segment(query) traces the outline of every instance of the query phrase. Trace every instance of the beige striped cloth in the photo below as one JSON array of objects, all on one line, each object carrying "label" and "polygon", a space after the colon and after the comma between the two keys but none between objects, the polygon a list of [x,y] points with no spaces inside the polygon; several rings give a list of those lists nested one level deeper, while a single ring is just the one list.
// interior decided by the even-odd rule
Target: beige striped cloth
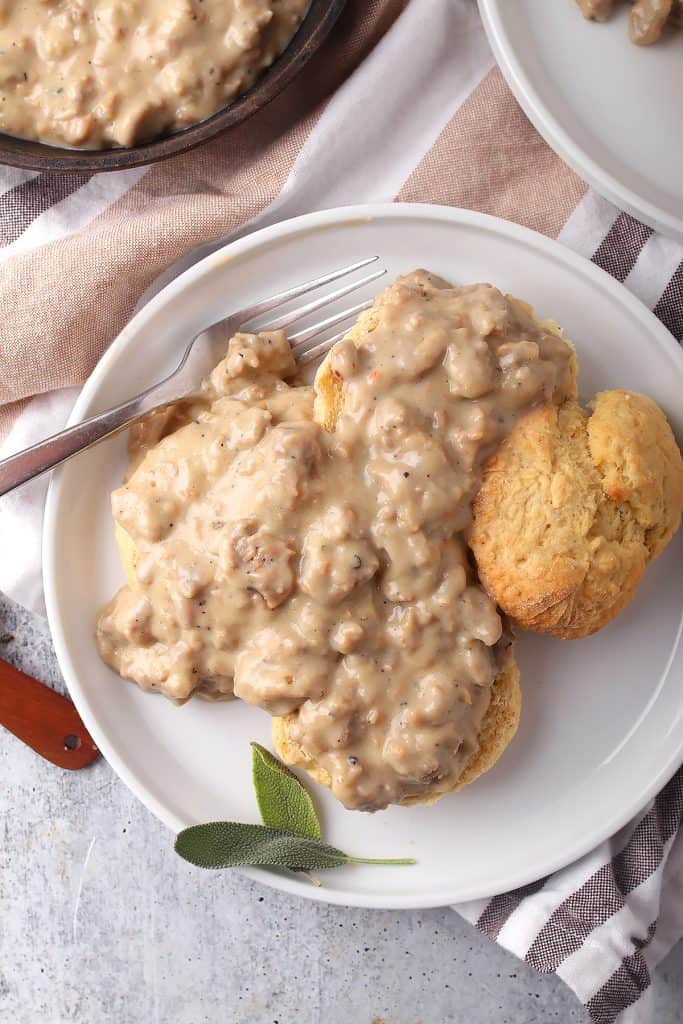
[{"label": "beige striped cloth", "polygon": [[[63,426],[78,389],[135,308],[172,276],[231,236],[306,211],[352,203],[397,200],[457,205],[510,219],[556,238],[599,264],[650,306],[679,341],[683,338],[683,248],[649,229],[596,195],[548,148],[519,109],[493,61],[473,0],[350,0],[335,32],[299,78],[272,105],[222,139],[164,164],[110,175],[57,176],[0,168],[0,371],[0,458]],[[683,769],[635,822],[580,862],[521,890],[455,908],[482,931],[542,972],[556,972],[575,992],[597,1024],[651,1020],[652,969],[683,933]],[[0,588],[29,607],[41,609],[39,538],[45,483],[39,481],[0,501]]]}]

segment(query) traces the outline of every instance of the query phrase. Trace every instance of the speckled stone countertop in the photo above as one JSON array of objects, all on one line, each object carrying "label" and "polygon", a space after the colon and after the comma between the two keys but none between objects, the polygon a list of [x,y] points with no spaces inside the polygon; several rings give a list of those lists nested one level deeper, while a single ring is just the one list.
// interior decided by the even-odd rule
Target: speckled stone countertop
[{"label": "speckled stone countertop", "polygon": [[[284,1024],[518,1024],[585,1021],[587,1015],[557,978],[541,976],[485,939],[450,909],[415,912],[379,912],[320,905],[278,894],[229,872],[196,874],[174,855],[169,834],[121,783],[103,759],[82,772],[64,772],[46,763],[0,728],[2,843],[0,850],[0,1023],[13,1024]],[[45,621],[15,607],[0,595],[0,655],[53,687],[63,688]],[[683,944],[679,944],[657,971],[655,1023],[683,1022]]]}]

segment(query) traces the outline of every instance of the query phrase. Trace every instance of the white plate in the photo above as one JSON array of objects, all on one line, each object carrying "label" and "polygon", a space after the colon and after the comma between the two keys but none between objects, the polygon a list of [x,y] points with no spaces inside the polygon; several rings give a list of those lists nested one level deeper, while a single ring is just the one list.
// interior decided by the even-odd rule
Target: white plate
[{"label": "white plate", "polygon": [[[619,828],[667,781],[683,758],[683,652],[678,646],[683,598],[682,535],[645,577],[636,602],[611,627],[585,642],[559,642],[525,635],[518,644],[525,703],[519,735],[491,773],[460,794],[445,798],[432,808],[393,808],[373,816],[345,811],[324,790],[314,787],[328,839],[353,855],[417,857],[416,867],[356,867],[325,873],[324,888],[259,871],[251,874],[275,887],[315,899],[373,907],[427,907],[497,893],[539,877],[578,857]],[[439,207],[399,205],[349,208],[302,217],[256,233],[205,259],[168,286],[133,319],[98,365],[77,403],[74,422],[130,395],[170,371],[189,337],[233,308],[335,266],[378,253],[394,275],[422,265],[455,282],[488,280],[533,302],[541,315],[557,318],[580,350],[582,394],[612,385],[644,390],[680,419],[683,354],[655,318],[604,272],[548,239],[514,225],[474,213]],[[120,680],[100,663],[93,639],[94,615],[123,580],[114,545],[108,495],[125,471],[125,440],[119,437],[66,465],[52,483],[47,506],[44,541],[45,586],[49,617],[60,665],[72,696],[95,741],[126,784],[172,829],[218,818],[258,820],[250,778],[250,739],[269,744],[269,717],[242,703],[216,705],[195,701],[179,709]]]},{"label": "white plate", "polygon": [[635,47],[628,38],[628,5],[621,7],[606,24],[586,21],[574,0],[478,0],[492,50],[518,102],[547,142],[577,173],[604,196],[635,217],[683,242],[683,138],[681,104],[683,93],[683,30],[674,33],[650,47]]}]

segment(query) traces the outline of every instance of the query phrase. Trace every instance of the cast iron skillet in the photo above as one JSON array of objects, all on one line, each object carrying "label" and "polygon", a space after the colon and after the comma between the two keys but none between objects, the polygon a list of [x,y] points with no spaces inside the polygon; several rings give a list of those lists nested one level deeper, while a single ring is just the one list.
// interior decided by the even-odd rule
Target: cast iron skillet
[{"label": "cast iron skillet", "polygon": [[131,147],[102,150],[76,150],[13,137],[0,133],[0,163],[42,171],[68,172],[73,171],[97,172],[124,169],[158,161],[189,150],[215,137],[249,117],[269,102],[288,85],[326,38],[347,0],[311,0],[310,8],[291,43],[270,68],[263,73],[252,87],[209,118],[178,132],[150,142]]}]

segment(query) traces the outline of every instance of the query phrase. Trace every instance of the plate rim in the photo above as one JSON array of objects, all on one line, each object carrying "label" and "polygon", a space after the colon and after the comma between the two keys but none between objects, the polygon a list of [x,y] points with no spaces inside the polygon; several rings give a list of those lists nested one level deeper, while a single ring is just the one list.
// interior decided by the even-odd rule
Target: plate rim
[{"label": "plate rim", "polygon": [[631,189],[599,165],[571,136],[561,125],[549,109],[524,70],[523,63],[507,43],[507,36],[502,24],[500,9],[501,0],[477,0],[484,28],[495,59],[511,91],[524,112],[551,149],[584,181],[604,198],[619,208],[667,237],[683,243],[683,216],[677,217]]},{"label": "plate rim", "polygon": [[[87,416],[94,391],[103,383],[123,349],[128,334],[141,328],[166,301],[221,264],[228,266],[239,255],[284,238],[353,221],[369,222],[380,219],[425,219],[482,229],[517,241],[553,256],[557,260],[602,285],[641,322],[651,340],[656,339],[683,379],[683,350],[653,313],[613,277],[593,263],[553,239],[509,221],[478,212],[432,204],[383,203],[341,207],[298,216],[258,230],[230,242],[206,256],[170,282],[133,316],[101,357],[79,395],[68,420],[70,426]],[[63,473],[57,469],[50,482],[45,508],[42,538],[43,575],[47,615],[58,663],[71,697],[98,748],[124,784],[172,832],[182,825],[126,764],[106,734],[83,691],[69,649],[66,633],[61,626],[56,578],[58,556],[56,536]],[[237,869],[247,877],[282,892],[330,904],[377,909],[427,909],[475,899],[491,898],[502,890],[488,886],[455,886],[430,894],[396,891],[372,893],[313,887],[301,881],[260,869]],[[583,834],[567,852],[545,861],[542,868],[521,869],[507,880],[502,891],[510,891],[575,862],[622,828],[662,789],[683,762],[683,731],[673,753],[651,780],[638,791],[638,795],[592,831]]]}]

